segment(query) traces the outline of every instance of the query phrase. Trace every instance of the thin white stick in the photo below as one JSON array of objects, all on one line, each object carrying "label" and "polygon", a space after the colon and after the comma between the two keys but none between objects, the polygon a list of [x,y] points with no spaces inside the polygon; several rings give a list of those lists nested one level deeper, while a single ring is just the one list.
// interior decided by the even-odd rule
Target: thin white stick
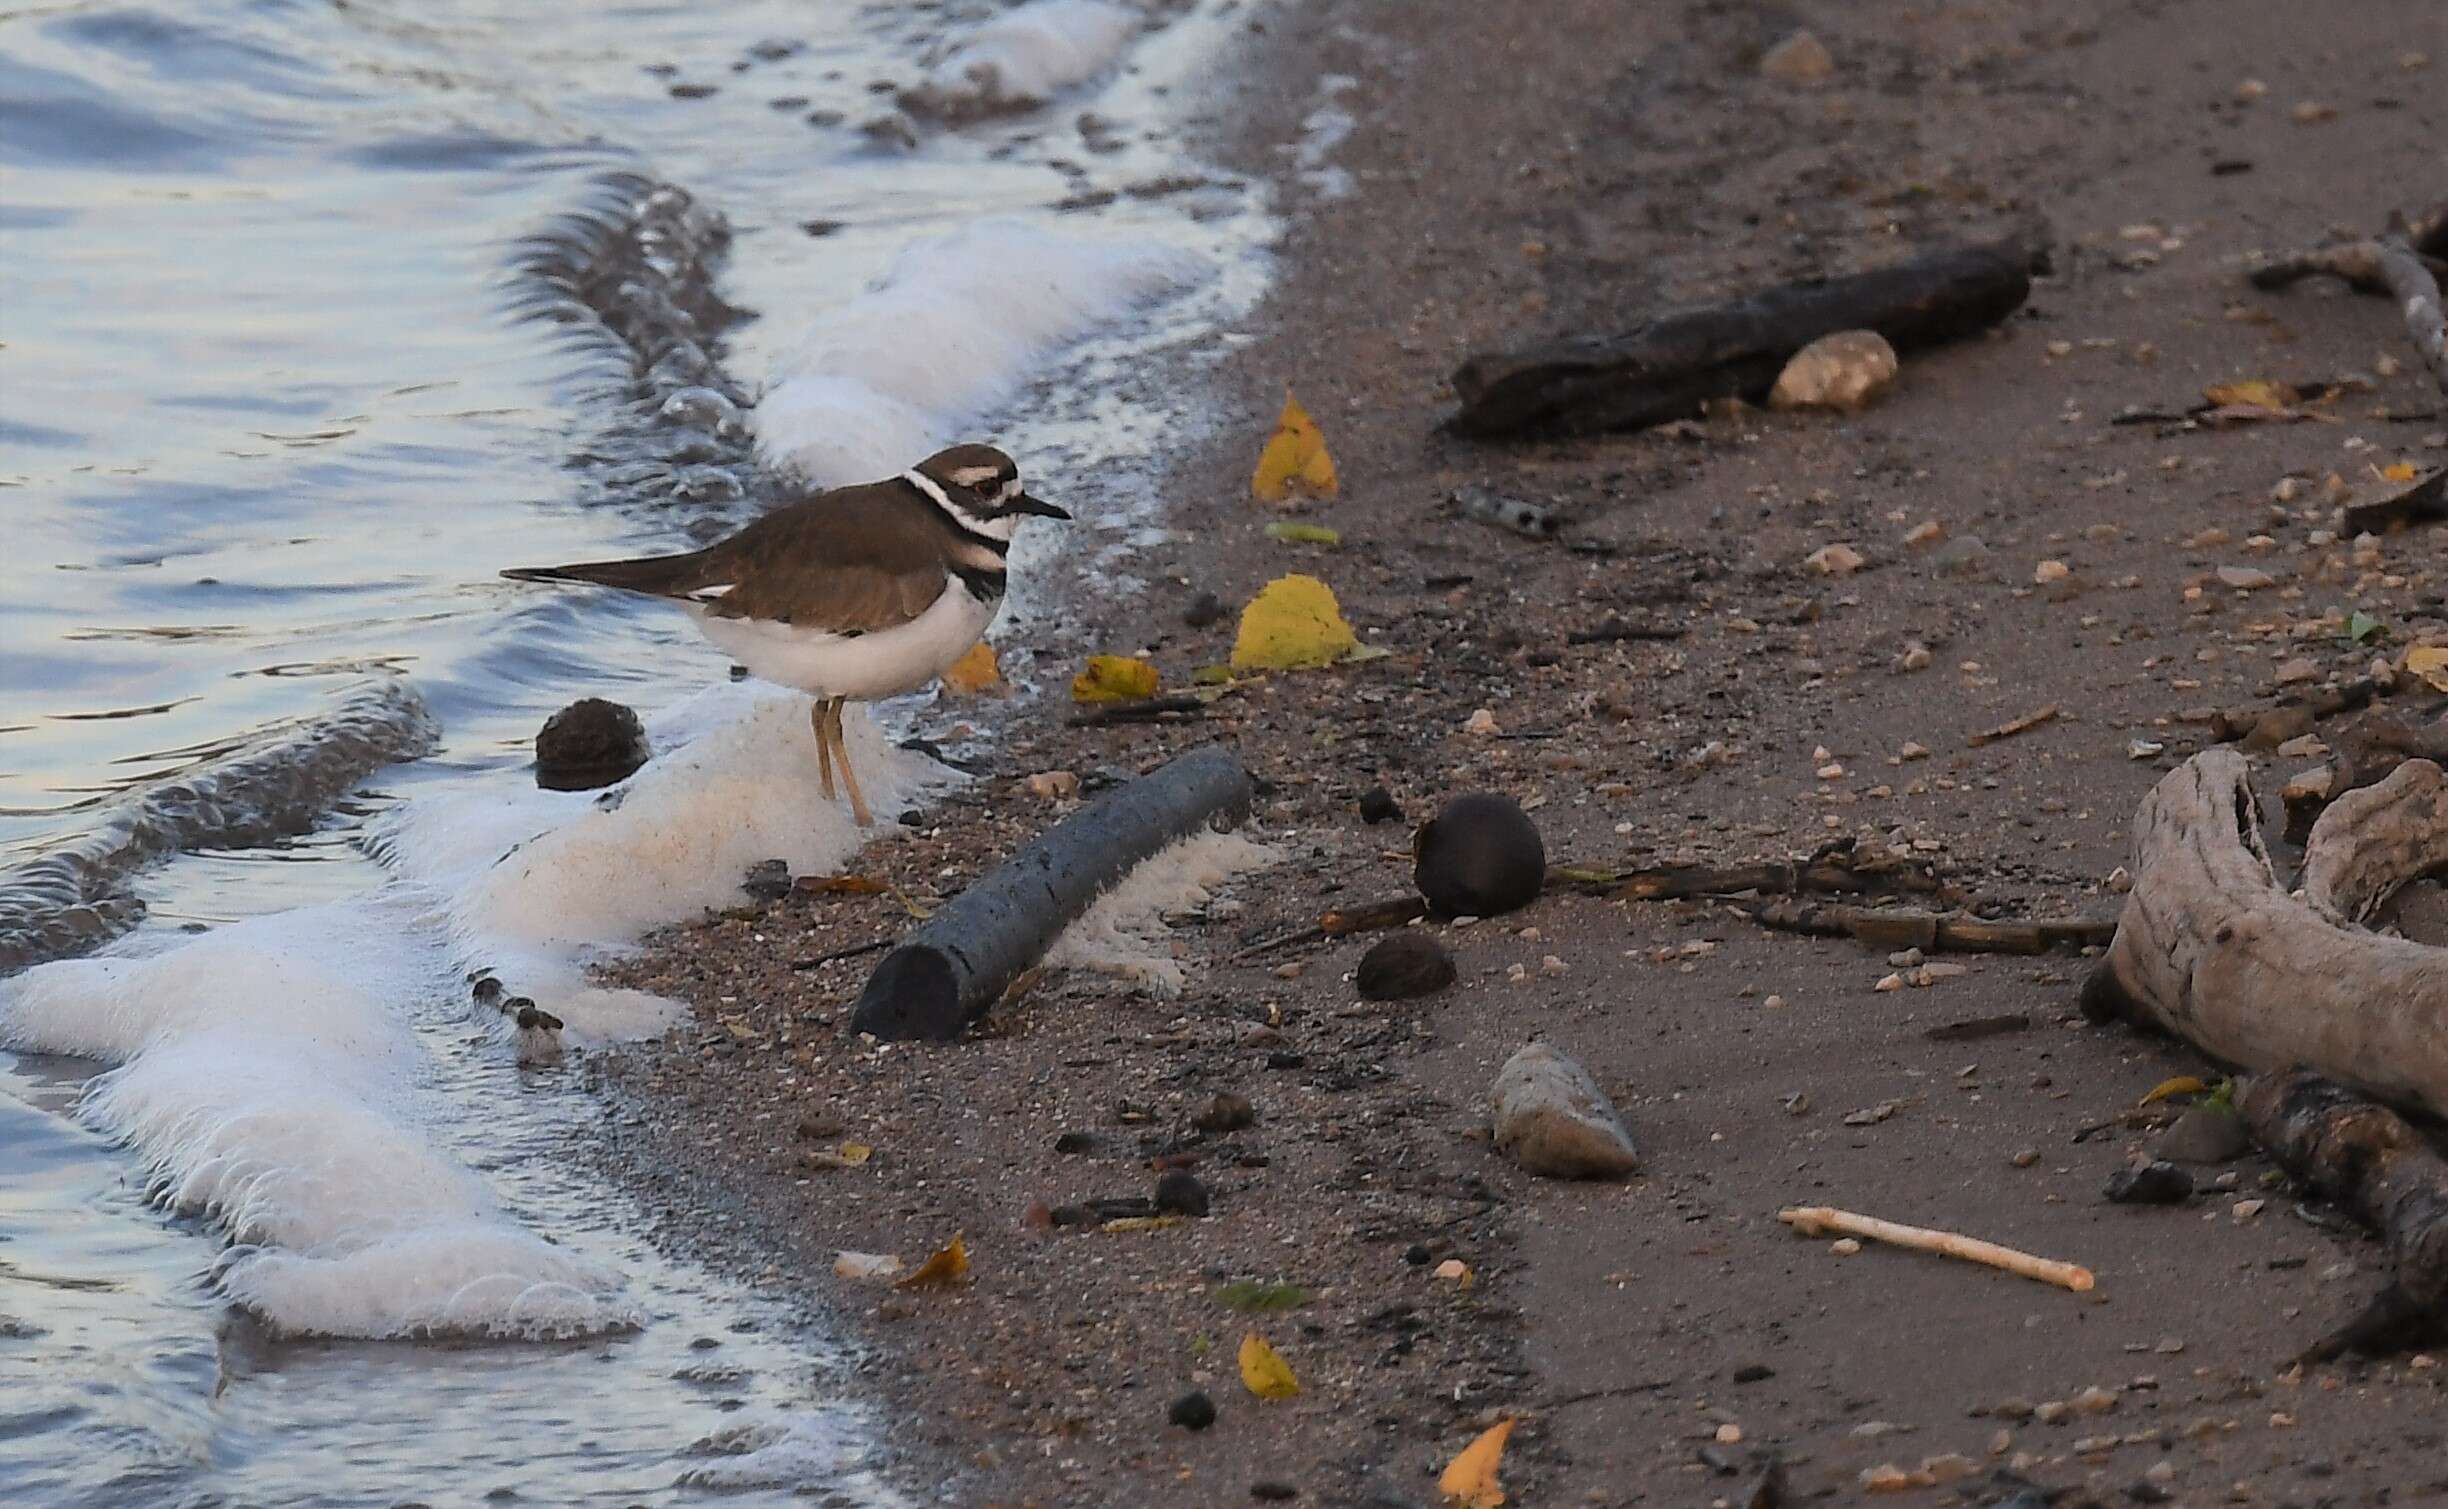
[{"label": "thin white stick", "polygon": [[2082,1266],[2046,1259],[1960,1234],[1899,1224],[1829,1207],[1794,1207],[1781,1210],[1778,1218],[1804,1236],[1817,1236],[1829,1233],[1865,1237],[1895,1245],[1977,1263],[2078,1292],[2091,1291],[2095,1282],[2093,1274]]}]

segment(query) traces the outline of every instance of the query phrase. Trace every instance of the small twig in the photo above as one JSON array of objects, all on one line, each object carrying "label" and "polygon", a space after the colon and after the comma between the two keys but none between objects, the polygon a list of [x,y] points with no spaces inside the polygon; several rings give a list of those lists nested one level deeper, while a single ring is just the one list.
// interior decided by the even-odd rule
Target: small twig
[{"label": "small twig", "polygon": [[884,938],[832,951],[805,959],[795,960],[789,966],[792,970],[802,972],[815,969],[834,962],[859,957],[890,947],[894,939]]},{"label": "small twig", "polygon": [[1687,636],[1689,630],[1683,625],[1633,623],[1617,618],[1608,618],[1592,629],[1572,632],[1567,635],[1567,644],[1577,646],[1630,641],[1664,641],[1679,640]]},{"label": "small twig", "polygon": [[1860,1237],[1979,1264],[2079,1292],[2090,1292],[2096,1282],[2091,1271],[2078,1265],[2047,1259],[1957,1233],[1904,1225],[1829,1207],[1792,1207],[1779,1211],[1778,1219],[1805,1236],[1815,1237],[1831,1233]]},{"label": "small twig", "polygon": [[1188,721],[1190,717],[1203,716],[1211,699],[1193,694],[1176,694],[1094,706],[1072,714],[1067,721],[1070,727],[1094,727],[1154,721]]},{"label": "small twig", "polygon": [[1546,1401],[1540,1408],[1551,1410],[1560,1409],[1587,1402],[1662,1391],[1673,1386],[1677,1379],[1663,1379],[1580,1391]]},{"label": "small twig", "polygon": [[1972,734],[1967,741],[1973,747],[1980,747],[1992,742],[2019,735],[2055,720],[2060,712],[2058,705],[2051,704],[1993,728]]}]

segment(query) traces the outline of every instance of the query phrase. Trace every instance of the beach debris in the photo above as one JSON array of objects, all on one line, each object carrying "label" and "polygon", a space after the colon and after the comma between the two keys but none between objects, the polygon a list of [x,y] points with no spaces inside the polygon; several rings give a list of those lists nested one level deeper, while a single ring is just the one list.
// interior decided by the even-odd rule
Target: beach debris
[{"label": "beach debris", "polygon": [[1339,493],[1339,480],[1322,432],[1289,388],[1275,429],[1262,450],[1252,478],[1252,494],[1261,502],[1284,506],[1299,497],[1332,498]]},{"label": "beach debris", "polygon": [[1209,745],[1178,757],[1153,772],[1103,792],[941,907],[880,961],[853,1010],[852,1029],[888,1040],[952,1040],[1039,961],[1073,920],[1138,866],[1182,838],[1246,817],[1252,797],[1251,779],[1234,754]]},{"label": "beach debris", "polygon": [[1893,346],[1874,330],[1848,330],[1821,336],[1790,357],[1767,396],[1768,407],[1777,410],[1816,409],[1848,414],[1860,412],[1892,389],[1900,366]]},{"label": "beach debris", "polygon": [[766,859],[750,864],[743,876],[740,889],[754,901],[777,901],[794,892],[794,882],[786,861],[779,859]]},{"label": "beach debris", "polygon": [[564,1025],[563,1020],[529,1001],[517,1008],[514,1019],[516,1027],[515,1061],[523,1065],[541,1065],[556,1062],[563,1056],[564,1049],[561,1034]]},{"label": "beach debris", "polygon": [[2194,1188],[2193,1176],[2172,1162],[2160,1160],[2121,1170],[2109,1177],[2103,1188],[2104,1197],[2112,1203],[2151,1205],[2179,1204],[2191,1198]]},{"label": "beach debris", "polygon": [[2328,244],[2305,252],[2265,259],[2249,275],[2254,288],[2277,291],[2310,276],[2335,276],[2360,292],[2385,294],[2397,302],[2407,334],[2443,394],[2448,394],[2448,315],[2444,315],[2442,294],[2432,263],[2448,256],[2448,200],[2443,200],[2416,216],[2392,213],[2387,229],[2377,236]]},{"label": "beach debris", "polygon": [[590,696],[571,703],[548,717],[535,739],[535,780],[541,789],[567,791],[600,789],[624,780],[647,762],[651,752],[639,717],[629,706]]},{"label": "beach debris", "polygon": [[836,1276],[847,1281],[869,1281],[897,1278],[904,1272],[905,1264],[899,1256],[843,1250],[837,1254],[834,1266]]},{"label": "beach debris", "polygon": [[1462,518],[1537,540],[1547,540],[1556,537],[1562,522],[1552,509],[1475,485],[1466,485],[1455,490],[1450,497],[1453,505]]},{"label": "beach debris", "polygon": [[875,1150],[872,1145],[853,1142],[844,1142],[835,1147],[809,1149],[802,1154],[802,1162],[811,1168],[846,1169],[864,1166],[872,1159]]},{"label": "beach debris", "polygon": [[1070,770],[1051,770],[1030,774],[1023,782],[1024,787],[1032,796],[1044,801],[1066,801],[1078,796],[1081,784],[1079,776]]},{"label": "beach debris", "polygon": [[1245,1388],[1256,1397],[1271,1401],[1292,1398],[1301,1390],[1291,1366],[1255,1331],[1246,1334],[1240,1344],[1237,1357],[1238,1370]]},{"label": "beach debris", "polygon": [[2403,667],[2408,673],[2438,691],[2448,692],[2448,646],[2421,645],[2409,648],[2404,655]]},{"label": "beach debris", "polygon": [[893,1287],[900,1290],[937,1289],[953,1287],[965,1280],[970,1266],[964,1237],[957,1233],[946,1245],[928,1257],[919,1267],[896,1280]]},{"label": "beach debris", "polygon": [[1220,1092],[1192,1118],[1194,1129],[1209,1135],[1219,1135],[1247,1128],[1255,1123],[1256,1115],[1253,1105],[1246,1097],[1232,1092]]},{"label": "beach debris", "polygon": [[2379,782],[2337,796],[2312,824],[2295,890],[2278,882],[2264,845],[2250,762],[2231,748],[2200,753],[2162,779],[2143,802],[2135,822],[2134,886],[2109,953],[2084,985],[2083,1010],[2095,1020],[2126,1016],[2184,1038],[2213,1058],[2249,1070],[2307,1069],[2394,1101],[2448,1112],[2448,949],[2370,932],[2360,924],[2402,886],[2448,863],[2448,779],[2432,760],[2407,759]]},{"label": "beach debris", "polygon": [[1545,848],[1537,827],[1514,798],[1494,792],[1472,792],[1448,801],[1414,836],[1414,883],[1432,913],[1443,916],[1497,916],[1528,904],[1538,896],[1546,877]]},{"label": "beach debris", "polygon": [[1972,747],[1980,747],[1993,742],[2016,736],[2051,722],[2059,717],[2061,711],[2057,705],[2051,704],[2000,725],[1972,734],[1967,741]]},{"label": "beach debris", "polygon": [[2210,1092],[2209,1084],[2195,1075],[2178,1075],[2162,1081],[2144,1094],[2138,1102],[2138,1106],[2148,1106],[2178,1095],[2204,1095]]},{"label": "beach debris", "polygon": [[1866,562],[1862,554],[1851,546],[1840,542],[1823,545],[1810,553],[1804,560],[1804,567],[1816,575],[1836,577],[1848,576],[1860,570]]},{"label": "beach debris", "polygon": [[1314,669],[1361,657],[1362,649],[1349,623],[1343,618],[1331,588],[1315,577],[1294,573],[1269,582],[1243,610],[1230,662],[1233,671]]},{"label": "beach debris", "polygon": [[1400,806],[1383,785],[1371,787],[1360,796],[1358,804],[1358,814],[1364,824],[1372,825],[1391,820],[1399,820],[1403,814]]},{"label": "beach debris", "polygon": [[1168,1424],[1179,1426],[1191,1431],[1202,1431],[1213,1425],[1217,1417],[1217,1410],[1211,1398],[1203,1391],[1193,1390],[1175,1398],[1167,1409]]},{"label": "beach debris", "polygon": [[1157,668],[1142,658],[1108,655],[1091,655],[1084,669],[1072,680],[1071,693],[1074,702],[1085,704],[1126,702],[1154,697],[1161,686]]},{"label": "beach debris", "polygon": [[1242,1280],[1227,1283],[1216,1291],[1217,1300],[1232,1309],[1245,1313],[1276,1313],[1300,1308],[1310,1303],[1314,1297],[1312,1291],[1299,1285],[1286,1282],[1270,1283]]},{"label": "beach debris", "polygon": [[1475,1280],[1474,1272],[1468,1264],[1458,1258],[1449,1258],[1438,1264],[1432,1271],[1432,1276],[1440,1280],[1455,1283],[1464,1288],[1470,1287]]},{"label": "beach debris", "polygon": [[2229,1106],[2206,1102],[2186,1108],[2160,1137],[2155,1149],[2161,1158],[2180,1163],[2212,1165],[2230,1162],[2251,1147],[2251,1139],[2238,1114]]},{"label": "beach debris", "polygon": [[2435,468],[2423,474],[2402,463],[2382,471],[2382,480],[2397,485],[2384,496],[2347,505],[2339,526],[2340,538],[2352,540],[2366,534],[2380,535],[2394,528],[2448,521],[2448,468]]},{"label": "beach debris", "polygon": [[1800,29],[1787,35],[1762,53],[1759,65],[1762,76],[1787,83],[1820,83],[1833,75],[1835,62],[1825,45],[1808,29]]},{"label": "beach debris", "polygon": [[1313,544],[1330,547],[1339,545],[1342,540],[1341,532],[1328,526],[1296,521],[1276,521],[1265,525],[1263,532],[1265,537],[1279,542]]},{"label": "beach debris", "polygon": [[945,692],[958,696],[972,696],[1001,691],[1004,687],[996,652],[990,643],[981,640],[942,673],[940,683]]},{"label": "beach debris", "polygon": [[1229,611],[1228,606],[1219,595],[1211,591],[1200,591],[1182,611],[1181,620],[1186,628],[1203,629],[1223,620]]},{"label": "beach debris", "polygon": [[1762,403],[1792,355],[1822,336],[1848,331],[1874,331],[1899,353],[1977,335],[2012,314],[2027,298],[2037,241],[2025,233],[1987,244],[1944,248],[1889,267],[1852,275],[1797,281],[1714,305],[1670,310],[1625,333],[1472,355],[1452,377],[1461,405],[1447,426],[1462,435],[1507,439],[1640,428],[1699,416],[1710,401],[1733,398]]},{"label": "beach debris", "polygon": [[1163,1173],[1157,1181],[1153,1202],[1161,1213],[1198,1218],[1208,1216],[1210,1208],[1210,1195],[1203,1182],[1186,1170],[1176,1169]]},{"label": "beach debris", "polygon": [[1620,1179],[1638,1168],[1638,1157],[1631,1136],[1608,1098],[1582,1065],[1545,1042],[1532,1042],[1513,1054],[1499,1072],[1491,1094],[1493,1140],[1497,1148],[1526,1171],[1548,1177],[1580,1179]]},{"label": "beach debris", "polygon": [[1415,998],[1432,994],[1454,983],[1458,973],[1452,955],[1434,939],[1412,930],[1389,935],[1371,947],[1362,957],[1355,972],[1355,985],[1363,999],[1384,1001]]},{"label": "beach debris", "polygon": [[1864,1238],[1991,1267],[2077,1292],[2086,1292],[2094,1288],[2094,1274],[2079,1265],[2047,1259],[1954,1232],[1905,1225],[1830,1207],[1812,1206],[1781,1209],[1777,1218],[1804,1236],[1815,1237],[1832,1233]]},{"label": "beach debris", "polygon": [[1507,1499],[1499,1483],[1499,1467],[1515,1421],[1508,1416],[1485,1430],[1451,1460],[1440,1475],[1437,1485],[1448,1509],[1500,1509]]},{"label": "beach debris", "polygon": [[1964,914],[1817,903],[1781,902],[1741,908],[1756,924],[1773,930],[1819,936],[1846,936],[1876,949],[2039,955],[2056,948],[2104,946],[2115,937],[2116,919],[2060,919],[2025,921],[1990,919]]}]

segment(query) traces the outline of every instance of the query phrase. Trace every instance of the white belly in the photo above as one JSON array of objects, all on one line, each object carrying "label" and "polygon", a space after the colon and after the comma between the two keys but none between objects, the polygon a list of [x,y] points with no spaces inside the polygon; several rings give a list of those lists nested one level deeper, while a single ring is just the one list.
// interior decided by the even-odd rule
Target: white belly
[{"label": "white belly", "polygon": [[698,607],[692,610],[705,637],[761,680],[818,695],[866,701],[903,694],[928,684],[975,644],[991,622],[1000,603],[980,603],[956,580],[918,618],[896,627],[851,636],[768,622],[715,616]]}]

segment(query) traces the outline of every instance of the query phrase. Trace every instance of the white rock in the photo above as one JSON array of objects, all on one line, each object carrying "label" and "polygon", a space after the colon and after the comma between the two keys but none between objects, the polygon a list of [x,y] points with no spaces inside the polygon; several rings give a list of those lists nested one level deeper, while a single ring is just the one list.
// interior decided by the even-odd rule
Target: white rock
[{"label": "white rock", "polygon": [[1532,1042],[1515,1053],[1500,1070],[1492,1094],[1494,1144],[1528,1173],[1561,1178],[1619,1178],[1637,1169],[1638,1158],[1632,1139],[1604,1092],[1578,1063],[1545,1043]]},{"label": "white rock", "polygon": [[1832,543],[1812,552],[1804,561],[1806,568],[1820,575],[1833,576],[1847,576],[1857,571],[1864,565],[1864,557],[1850,546],[1842,543]]},{"label": "white rock", "polygon": [[1812,342],[1790,358],[1769,395],[1769,408],[1783,410],[1814,408],[1852,414],[1866,407],[1893,387],[1899,366],[1897,355],[1885,338],[1874,331],[1858,330],[1833,333]]}]

